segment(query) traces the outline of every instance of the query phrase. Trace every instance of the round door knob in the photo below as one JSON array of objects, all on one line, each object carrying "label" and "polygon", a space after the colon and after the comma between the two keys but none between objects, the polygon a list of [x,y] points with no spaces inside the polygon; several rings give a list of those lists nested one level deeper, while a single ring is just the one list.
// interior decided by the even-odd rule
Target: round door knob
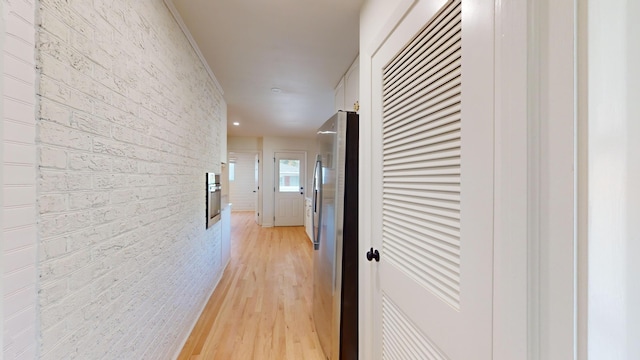
[{"label": "round door knob", "polygon": [[375,259],[377,263],[378,261],[379,263],[380,257],[378,250],[372,248],[367,252],[366,257],[368,261],[373,261],[371,260]]}]

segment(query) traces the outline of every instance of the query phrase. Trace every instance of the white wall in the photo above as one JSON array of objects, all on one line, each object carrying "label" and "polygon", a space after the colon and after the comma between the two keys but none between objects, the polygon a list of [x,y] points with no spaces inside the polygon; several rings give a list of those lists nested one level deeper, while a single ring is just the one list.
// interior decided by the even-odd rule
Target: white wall
[{"label": "white wall", "polygon": [[262,150],[262,137],[228,137],[228,141],[227,146],[229,151],[253,151],[258,152]]},{"label": "white wall", "polygon": [[39,16],[43,24],[38,39],[40,77],[39,81],[38,162],[39,262],[40,354],[43,359],[79,358],[84,359],[158,359],[170,357],[178,351],[222,272],[220,257],[220,223],[205,231],[204,173],[208,171],[220,172],[221,125],[224,120],[224,100],[162,0],[138,1],[86,1],[68,2],[42,0]]},{"label": "white wall", "polygon": [[588,72],[588,245],[589,249],[588,270],[588,354],[590,359],[640,359],[640,282],[637,277],[640,272],[640,149],[640,68],[640,26],[637,21],[640,10],[639,2],[618,0],[605,2],[589,0],[588,5],[588,56],[587,60]]},{"label": "white wall", "polygon": [[2,113],[3,141],[3,192],[2,263],[4,313],[2,318],[4,345],[0,358],[8,359],[32,359],[36,357],[36,259],[37,239],[36,216],[36,161],[35,138],[36,134],[35,107],[35,62],[34,53],[35,35],[34,31],[35,7],[32,1],[21,0],[13,1],[2,0],[4,29],[1,34],[4,50],[1,54],[3,61]]}]

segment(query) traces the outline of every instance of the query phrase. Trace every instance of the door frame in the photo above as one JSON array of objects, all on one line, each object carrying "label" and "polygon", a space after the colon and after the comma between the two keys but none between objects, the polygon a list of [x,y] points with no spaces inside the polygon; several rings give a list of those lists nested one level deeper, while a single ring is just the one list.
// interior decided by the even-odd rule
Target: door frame
[{"label": "door frame", "polygon": [[528,243],[528,289],[530,301],[528,305],[528,355],[533,359],[575,359],[579,339],[576,332],[578,320],[576,314],[579,310],[577,300],[577,254],[578,250],[577,227],[578,158],[577,129],[577,102],[576,85],[577,73],[576,40],[577,26],[576,22],[577,4],[574,0],[550,0],[534,1],[528,0],[527,4],[528,74],[527,80],[528,98],[528,166],[529,176]]},{"label": "door frame", "polygon": [[261,162],[262,156],[260,151],[254,154],[256,159],[258,168],[257,170],[256,189],[256,206],[255,204],[256,212],[255,217],[257,225],[262,225],[262,214],[261,216],[262,202],[262,160]]},{"label": "door frame", "polygon": [[263,211],[262,212],[263,200],[263,160],[262,151],[254,150],[237,150],[229,149],[228,152],[230,154],[248,154],[257,155],[259,159],[259,187],[257,190],[258,193],[257,206],[260,211],[259,221],[258,225],[262,225]]},{"label": "door frame", "polygon": [[[574,49],[565,45],[574,43],[575,24],[573,0],[518,0],[510,2],[495,1],[495,130],[494,238],[493,359],[573,358],[576,345],[575,323],[576,235],[574,230],[576,177],[574,172],[576,145],[574,139],[575,128]],[[371,44],[361,44],[360,54],[361,117],[367,119],[372,115],[372,59],[390,34],[419,0],[399,0]],[[360,189],[364,195],[359,200],[361,212],[359,223],[361,238],[359,252],[364,255],[369,248],[371,236],[373,184],[371,171],[373,147],[371,125],[362,121],[360,148]],[[359,305],[361,358],[374,359],[373,318],[373,265],[363,261],[359,268],[360,294]]]},{"label": "door frame", "polygon": [[[2,20],[0,23],[0,88],[2,92],[2,98],[0,101],[0,139],[2,139],[4,147],[4,123],[5,119],[4,108],[4,78],[5,74],[4,69],[4,44],[6,33],[5,25],[6,21],[6,17],[4,11],[4,1],[0,1],[0,16]],[[3,250],[0,254],[0,294],[3,294],[0,298],[0,333],[3,334],[2,338],[0,338],[0,357],[4,352],[4,277],[5,272],[4,268],[5,256]],[[4,158],[0,167],[0,189],[3,189],[0,193],[0,222],[0,231],[4,231],[4,176]]]},{"label": "door frame", "polygon": [[304,212],[305,206],[304,202],[306,197],[307,189],[308,191],[307,180],[308,174],[307,172],[308,152],[303,150],[273,150],[273,186],[273,209],[272,207],[273,215],[273,226],[276,227],[276,208],[277,204],[276,199],[276,189],[279,185],[279,173],[277,172],[278,166],[276,163],[277,154],[290,153],[301,154],[303,159],[304,159],[304,163],[300,170],[300,174],[304,177],[304,181],[299,182],[304,186],[304,192],[302,202],[302,216],[303,224],[300,226],[304,226],[304,218],[305,214]]}]

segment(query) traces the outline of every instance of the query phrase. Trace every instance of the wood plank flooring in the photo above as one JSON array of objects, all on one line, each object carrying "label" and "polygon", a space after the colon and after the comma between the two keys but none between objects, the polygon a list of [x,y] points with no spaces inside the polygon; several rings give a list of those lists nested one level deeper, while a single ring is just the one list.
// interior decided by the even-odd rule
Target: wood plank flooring
[{"label": "wood plank flooring", "polygon": [[265,359],[325,360],[312,320],[313,249],[303,227],[285,227],[263,228],[255,224],[252,212],[232,212],[231,260],[219,284],[205,308],[179,356],[179,360],[203,360],[222,359],[226,360]]}]

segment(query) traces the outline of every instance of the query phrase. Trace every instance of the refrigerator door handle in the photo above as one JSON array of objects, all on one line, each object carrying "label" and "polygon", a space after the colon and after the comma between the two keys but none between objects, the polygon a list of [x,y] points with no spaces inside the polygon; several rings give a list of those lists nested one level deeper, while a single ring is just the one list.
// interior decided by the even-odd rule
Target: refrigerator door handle
[{"label": "refrigerator door handle", "polygon": [[[322,167],[321,156],[318,154],[314,170],[313,187],[313,214],[312,218],[313,240],[314,250],[319,250],[320,233],[321,229],[320,228],[322,212],[321,213],[322,185],[321,179],[322,173]],[[316,215],[317,217],[317,224],[316,221]]]},{"label": "refrigerator door handle", "polygon": [[313,205],[314,213],[317,213],[317,201],[318,191],[316,188],[314,191],[314,198]]}]

